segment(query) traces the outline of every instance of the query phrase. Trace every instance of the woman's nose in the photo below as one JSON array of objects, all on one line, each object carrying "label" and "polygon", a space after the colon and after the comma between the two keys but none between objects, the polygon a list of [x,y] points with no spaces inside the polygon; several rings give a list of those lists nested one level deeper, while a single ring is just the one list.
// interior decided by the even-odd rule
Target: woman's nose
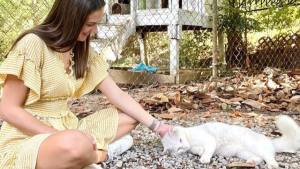
[{"label": "woman's nose", "polygon": [[91,29],[92,33],[97,34],[98,33],[98,29],[97,24],[95,24],[92,29],[92,31]]}]

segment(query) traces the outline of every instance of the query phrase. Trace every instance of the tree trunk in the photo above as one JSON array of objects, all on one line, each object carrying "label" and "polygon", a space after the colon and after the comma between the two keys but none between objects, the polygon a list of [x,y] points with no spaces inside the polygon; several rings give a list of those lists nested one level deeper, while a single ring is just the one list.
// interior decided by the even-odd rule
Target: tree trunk
[{"label": "tree trunk", "polygon": [[241,31],[233,30],[228,30],[227,33],[227,38],[228,42],[226,52],[226,60],[227,66],[228,68],[239,67],[243,67],[243,66],[245,63],[246,56],[245,49],[245,44],[243,41],[242,33]]}]

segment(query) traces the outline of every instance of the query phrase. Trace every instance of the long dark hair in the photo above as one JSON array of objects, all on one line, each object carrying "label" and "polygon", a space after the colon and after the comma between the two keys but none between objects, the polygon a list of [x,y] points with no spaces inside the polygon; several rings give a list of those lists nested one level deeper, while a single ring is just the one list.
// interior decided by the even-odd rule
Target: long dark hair
[{"label": "long dark hair", "polygon": [[84,75],[86,70],[89,51],[90,36],[83,42],[77,41],[79,35],[88,15],[95,11],[104,7],[106,2],[103,0],[56,0],[53,5],[51,10],[46,18],[42,23],[35,27],[26,31],[17,38],[13,45],[11,49],[13,49],[17,42],[21,39],[26,35],[30,33],[36,34],[38,36],[45,42],[48,47],[55,51],[60,52],[66,52],[73,49],[75,65],[74,66],[76,79],[82,78]]}]

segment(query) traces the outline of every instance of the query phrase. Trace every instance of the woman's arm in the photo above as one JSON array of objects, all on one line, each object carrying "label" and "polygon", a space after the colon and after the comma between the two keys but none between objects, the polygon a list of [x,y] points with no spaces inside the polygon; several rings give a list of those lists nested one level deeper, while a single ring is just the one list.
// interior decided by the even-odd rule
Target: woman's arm
[{"label": "woman's arm", "polygon": [[138,103],[129,95],[120,89],[116,84],[113,79],[109,76],[107,76],[98,86],[97,88],[102,91],[105,96],[110,100],[110,102],[123,112],[132,117],[144,125],[148,127],[149,127],[154,119],[151,115],[142,108],[139,103]]},{"label": "woman's arm", "polygon": [[23,109],[24,102],[28,94],[29,90],[24,84],[24,82],[13,75],[7,75],[3,90],[3,93],[0,106],[0,115],[3,120],[19,129],[20,130],[28,135],[32,136],[37,134],[48,133],[52,133],[57,132],[57,130],[53,128],[46,125],[38,120],[30,114]]},{"label": "woman's arm", "polygon": [[[144,125],[148,127],[150,127],[153,122],[155,118],[153,117],[141,107],[141,105],[135,101],[132,97],[120,89],[109,75],[97,86],[98,89],[102,91],[104,95],[106,95],[110,102],[123,112],[132,117]],[[168,131],[171,126],[167,125],[163,125],[159,130],[159,134],[162,138],[167,131]]]}]

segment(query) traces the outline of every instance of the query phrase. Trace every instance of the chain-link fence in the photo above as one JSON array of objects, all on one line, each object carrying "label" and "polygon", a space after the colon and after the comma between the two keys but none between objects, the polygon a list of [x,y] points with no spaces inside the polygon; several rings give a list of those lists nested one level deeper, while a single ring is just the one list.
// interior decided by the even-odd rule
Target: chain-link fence
[{"label": "chain-link fence", "polygon": [[223,31],[226,37],[226,42],[225,57],[227,68],[246,68],[252,71],[261,71],[267,67],[274,67],[286,70],[295,69],[297,68],[299,60],[299,34],[299,12],[297,8],[299,4],[299,0],[271,1],[240,1],[228,0],[226,4],[221,6],[223,13],[218,13],[219,19],[219,23],[218,27]]},{"label": "chain-link fence", "polygon": [[20,1],[16,0],[1,0],[0,3],[0,58],[2,62],[4,58],[17,36],[24,32],[24,31],[33,27],[41,22],[49,11],[54,1],[55,0],[24,0]]},{"label": "chain-link fence", "polygon": [[[299,61],[299,46],[300,42],[299,21],[300,15],[297,9],[298,0],[275,1],[263,0],[244,0],[240,1],[234,0],[106,0],[105,13],[102,20],[99,24],[97,35],[93,36],[92,45],[98,52],[104,52],[107,61],[110,65],[110,73],[117,83],[124,84],[180,83],[192,81],[206,80],[213,76],[230,76],[233,70],[245,70],[249,72],[261,71],[264,67],[275,67],[288,70],[297,68]],[[1,27],[0,58],[3,60],[15,38],[22,32],[40,23],[47,14],[55,0],[0,0],[0,23]]]}]

